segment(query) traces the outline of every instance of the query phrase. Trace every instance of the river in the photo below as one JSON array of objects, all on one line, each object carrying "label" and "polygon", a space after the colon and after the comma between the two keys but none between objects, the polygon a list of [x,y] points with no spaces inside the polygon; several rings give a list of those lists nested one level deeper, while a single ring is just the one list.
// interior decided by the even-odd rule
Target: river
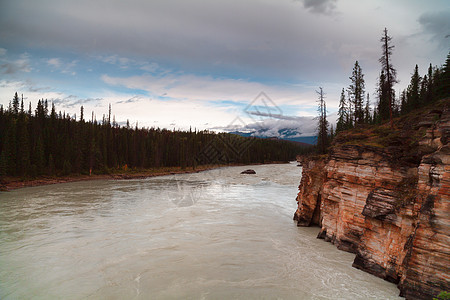
[{"label": "river", "polygon": [[[302,169],[292,163],[288,164],[222,168],[199,173],[174,175],[132,180],[106,180],[78,182],[27,188],[0,193],[0,299],[231,299],[400,299],[395,285],[351,267],[354,255],[338,250],[332,245],[316,238],[319,228],[298,228],[292,220],[296,205],[295,199]],[[240,175],[245,168],[255,169],[256,175]]]}]

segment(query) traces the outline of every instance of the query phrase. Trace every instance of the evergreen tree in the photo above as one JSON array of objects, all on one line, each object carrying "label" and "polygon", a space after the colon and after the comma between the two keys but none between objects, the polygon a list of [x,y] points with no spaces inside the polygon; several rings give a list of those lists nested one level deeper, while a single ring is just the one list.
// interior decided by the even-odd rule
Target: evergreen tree
[{"label": "evergreen tree", "polygon": [[34,152],[33,153],[34,155],[33,160],[36,170],[35,169],[36,174],[34,175],[39,175],[44,173],[45,162],[44,155],[44,146],[42,141],[42,137],[39,136],[36,143]]},{"label": "evergreen tree", "polygon": [[400,108],[401,114],[405,114],[407,111],[407,99],[406,90],[403,90],[400,96],[400,104],[401,110]]},{"label": "evergreen tree", "polygon": [[352,76],[350,77],[351,83],[348,88],[349,96],[350,96],[349,101],[353,103],[353,110],[354,124],[360,124],[364,123],[364,113],[363,106],[365,91],[364,92],[365,87],[364,76],[362,73],[362,70],[357,60],[352,71]]},{"label": "evergreen tree", "polygon": [[20,108],[20,113],[22,116],[25,112],[24,109],[23,94],[22,96]]},{"label": "evergreen tree", "polygon": [[80,111],[80,122],[84,122],[84,108],[85,107],[81,106]]},{"label": "evergreen tree", "polygon": [[16,92],[13,98],[12,104],[13,114],[17,115],[19,112],[19,98],[17,92]]},{"label": "evergreen tree", "polygon": [[[381,102],[383,106],[388,104],[387,111],[389,111],[389,119],[392,128],[393,126],[393,109],[394,91],[393,87],[396,82],[397,84],[396,73],[396,69],[393,67],[391,59],[392,54],[392,50],[395,46],[391,44],[392,37],[388,36],[388,32],[386,27],[383,32],[383,36],[380,40],[382,43],[382,55],[379,61],[382,66],[382,73],[385,77],[383,85],[386,85],[383,88],[387,94],[387,103]],[[382,115],[381,111],[385,112],[386,108],[383,108],[380,112],[380,116],[383,121],[384,117],[384,112]]]},{"label": "evergreen tree", "polygon": [[3,148],[2,152],[5,156],[2,163],[4,168],[6,169],[6,173],[10,175],[17,175],[17,163],[16,165],[17,159],[17,139],[16,120],[11,119],[7,125],[7,131],[5,135],[6,138],[3,144]]},{"label": "evergreen tree", "polygon": [[4,148],[0,155],[0,178],[4,176],[7,176],[9,172],[8,173],[9,169],[8,167],[9,165],[8,155]]},{"label": "evergreen tree", "polygon": [[379,121],[383,121],[389,119],[390,117],[390,113],[392,108],[390,104],[390,100],[388,94],[389,94],[387,81],[386,78],[384,71],[382,70],[380,75],[379,78],[377,90],[378,105],[377,109],[378,117]]},{"label": "evergreen tree", "polygon": [[17,165],[19,174],[22,176],[26,175],[30,169],[30,159],[29,140],[26,121],[24,113],[21,113],[18,120],[17,139],[18,137],[17,152],[16,150],[17,156]]},{"label": "evergreen tree", "polygon": [[419,96],[421,80],[418,69],[418,65],[416,64],[414,71],[412,75],[410,83],[407,89],[406,110],[406,112],[408,112],[419,107],[420,105],[420,94]]},{"label": "evergreen tree", "polygon": [[54,176],[56,174],[55,171],[55,167],[54,160],[52,154],[50,154],[48,161],[48,173],[50,176]]},{"label": "evergreen tree", "polygon": [[[164,129],[139,129],[138,125],[131,127],[128,121],[127,127],[121,127],[114,121],[110,124],[110,112],[103,123],[98,123],[92,113],[92,120],[88,122],[72,118],[64,112],[57,113],[54,104],[52,104],[50,116],[47,111],[48,107],[43,99],[39,99],[34,113],[30,109],[27,113],[23,113],[19,102],[20,112],[15,114],[12,102],[6,112],[0,105],[0,175],[7,176],[37,176],[42,174],[51,175],[78,173],[89,174],[90,169],[97,173],[106,173],[112,168],[121,168],[125,166],[133,168],[145,168],[175,166],[186,168],[190,167],[195,168],[197,162],[194,158],[209,145],[210,141],[216,140],[217,148],[227,151],[218,136],[225,136],[229,141],[229,145],[240,145],[246,138],[225,133],[219,134],[206,131],[172,131]],[[242,153],[241,157],[235,157],[230,160],[241,163],[264,162],[268,160],[287,160],[292,159],[303,150],[297,145],[287,142],[255,139],[249,148]]]},{"label": "evergreen tree", "polygon": [[319,153],[322,154],[326,154],[329,143],[328,134],[328,123],[326,113],[326,104],[324,99],[325,97],[322,87],[319,87],[319,91],[315,91],[318,95],[318,101],[317,99],[318,105],[318,127],[317,148]]},{"label": "evergreen tree", "polygon": [[364,115],[365,123],[367,124],[371,124],[372,122],[371,112],[370,105],[370,96],[368,92],[367,94],[366,101],[364,111]]},{"label": "evergreen tree", "polygon": [[427,75],[424,75],[421,81],[420,89],[419,94],[419,100],[420,106],[422,106],[428,102],[427,100],[429,83],[427,82],[429,81]]},{"label": "evergreen tree", "polygon": [[436,93],[435,98],[437,99],[448,98],[450,94],[450,50],[446,60],[441,72],[440,73],[437,69],[437,74],[435,77],[439,78],[438,79],[436,83]]},{"label": "evergreen tree", "polygon": [[0,156],[0,175],[6,176],[7,175],[16,175],[15,144],[15,134],[14,125],[10,124],[7,124],[6,131],[4,135],[5,138],[3,142],[1,155]]},{"label": "evergreen tree", "polygon": [[347,109],[345,96],[344,89],[342,89],[340,98],[338,114],[338,118],[336,126],[336,133],[341,131],[347,129],[348,115]]},{"label": "evergreen tree", "polygon": [[432,102],[434,98],[434,95],[435,83],[433,79],[433,69],[431,63],[430,64],[428,69],[427,78],[428,78],[427,85],[427,92],[424,99],[424,103],[428,103],[427,104]]}]

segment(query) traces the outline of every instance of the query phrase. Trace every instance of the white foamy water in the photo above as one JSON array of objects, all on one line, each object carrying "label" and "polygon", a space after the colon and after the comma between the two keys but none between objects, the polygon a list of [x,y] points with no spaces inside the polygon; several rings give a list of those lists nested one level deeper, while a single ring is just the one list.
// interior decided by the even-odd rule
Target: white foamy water
[{"label": "white foamy water", "polygon": [[[223,168],[200,173],[157,177],[147,179],[115,181],[111,180],[70,183],[22,189],[0,194],[0,299],[7,299],[235,299],[398,299],[398,291],[395,285],[351,267],[354,255],[337,250],[334,246],[316,238],[319,228],[297,228],[292,218],[296,205],[295,199],[302,169],[291,164]],[[256,169],[257,175],[242,175],[238,173],[248,168]]]}]

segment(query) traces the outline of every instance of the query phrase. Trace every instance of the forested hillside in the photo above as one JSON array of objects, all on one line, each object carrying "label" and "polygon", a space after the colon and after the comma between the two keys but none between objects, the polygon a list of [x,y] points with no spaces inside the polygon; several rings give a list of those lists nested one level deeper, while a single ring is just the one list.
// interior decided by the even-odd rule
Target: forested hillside
[{"label": "forested hillside", "polygon": [[78,121],[62,112],[57,113],[54,105],[49,109],[47,100],[39,100],[34,113],[30,104],[28,110],[24,109],[24,105],[16,93],[8,108],[0,107],[0,175],[7,176],[36,177],[42,175],[60,175],[97,173],[102,174],[118,170],[141,169],[178,166],[182,168],[194,168],[199,165],[214,164],[240,163],[244,164],[291,160],[305,148],[292,142],[243,137],[225,133],[216,133],[208,131],[174,131],[156,128],[130,128],[130,126],[119,126],[115,121],[111,121],[111,109],[100,123],[93,116],[90,121],[85,120],[82,107]]},{"label": "forested hillside", "polygon": [[379,60],[381,67],[376,89],[374,93],[376,101],[373,108],[370,99],[370,93],[366,91],[364,76],[360,63],[356,60],[350,78],[350,84],[347,89],[342,89],[340,97],[336,128],[330,127],[327,118],[327,112],[324,94],[322,87],[318,92],[318,126],[317,133],[318,137],[317,152],[323,154],[327,153],[329,147],[335,135],[341,132],[370,125],[381,124],[389,121],[393,130],[393,119],[405,115],[414,110],[425,107],[442,99],[447,99],[450,95],[450,52],[447,56],[445,63],[441,67],[429,65],[426,74],[420,76],[418,64],[414,67],[410,82],[406,89],[396,95],[394,85],[399,82],[397,78],[397,71],[392,64],[392,52],[394,48],[392,40],[385,27],[381,40],[382,44],[382,54]]}]

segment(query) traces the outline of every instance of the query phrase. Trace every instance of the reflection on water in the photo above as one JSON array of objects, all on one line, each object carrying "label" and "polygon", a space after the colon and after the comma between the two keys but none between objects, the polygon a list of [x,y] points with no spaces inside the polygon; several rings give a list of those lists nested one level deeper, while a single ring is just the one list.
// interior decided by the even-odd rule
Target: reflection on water
[{"label": "reflection on water", "polygon": [[0,299],[53,298],[76,299],[182,298],[187,299],[249,298],[286,299],[397,299],[398,290],[394,285],[351,267],[354,255],[337,250],[334,246],[316,238],[318,228],[297,228],[292,220],[301,169],[294,164],[253,166],[257,175],[238,174],[247,167],[223,168],[201,173],[165,176],[146,179],[119,181],[110,180],[82,182],[27,188],[0,194]]}]

